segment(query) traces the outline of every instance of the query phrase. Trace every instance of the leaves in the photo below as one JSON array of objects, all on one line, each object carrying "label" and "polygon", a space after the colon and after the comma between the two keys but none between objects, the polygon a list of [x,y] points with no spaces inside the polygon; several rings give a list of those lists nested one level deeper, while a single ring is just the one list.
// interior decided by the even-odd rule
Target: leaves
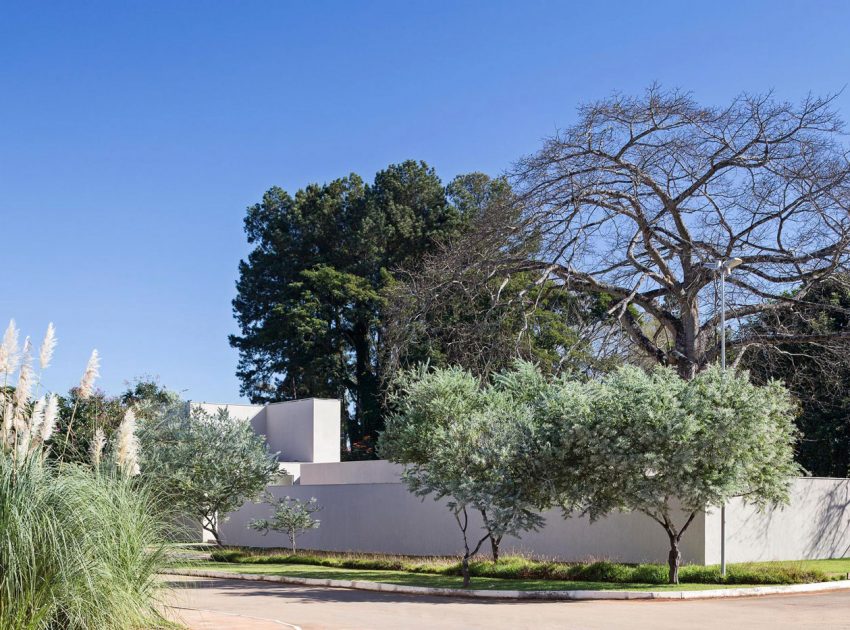
[{"label": "leaves", "polygon": [[[707,510],[738,496],[761,507],[787,501],[790,479],[801,472],[793,457],[798,436],[794,423],[794,407],[787,391],[776,381],[760,387],[751,383],[747,372],[724,372],[713,366],[687,382],[668,367],[648,371],[625,365],[599,381],[568,375],[552,378],[530,363],[520,362],[484,383],[459,367],[405,371],[397,386],[397,412],[388,422],[379,444],[381,455],[406,466],[403,478],[409,489],[420,496],[445,497],[456,516],[472,509],[483,513],[486,530],[495,536],[514,535],[543,525],[539,511],[560,504],[565,514],[586,513],[594,520],[618,510],[644,512],[664,526],[676,545],[696,512]],[[685,520],[676,523],[676,509],[684,510]],[[458,520],[466,539],[465,518]]]},{"label": "leaves", "polygon": [[[447,498],[449,507],[456,516],[464,514],[459,523],[465,529],[467,510],[474,510],[482,514],[487,532],[496,539],[506,534],[515,535],[541,527],[544,521],[536,511],[537,492],[536,479],[525,474],[523,468],[524,438],[532,419],[526,400],[535,396],[506,381],[482,388],[478,379],[460,368],[420,369],[405,372],[399,379],[396,402],[398,410],[388,421],[379,443],[379,451],[382,457],[407,465],[402,478],[412,492],[422,497]],[[527,383],[531,388],[543,380],[531,378]]]},{"label": "leaves", "polygon": [[242,333],[229,340],[240,352],[239,374],[243,392],[254,402],[267,402],[313,396],[339,398],[344,401],[345,437],[350,444],[376,434],[382,426],[381,377],[379,361],[384,288],[398,268],[413,264],[434,241],[455,234],[462,222],[459,210],[447,202],[445,189],[433,170],[422,162],[407,161],[379,172],[370,186],[355,174],[322,185],[310,184],[292,197],[278,187],[268,190],[261,203],[249,208],[244,224],[248,240],[256,247],[240,265],[238,294],[232,305]]},{"label": "leaves", "polygon": [[227,515],[249,500],[255,499],[279,472],[276,456],[269,453],[264,438],[255,433],[248,422],[231,418],[225,408],[214,414],[208,414],[181,402],[165,406],[154,418],[143,423],[139,433],[143,456],[142,467],[144,476],[150,478],[175,505],[199,519],[204,527],[218,538],[217,528]]},{"label": "leaves", "polygon": [[277,498],[267,492],[262,501],[273,506],[273,518],[253,520],[248,524],[250,528],[261,532],[265,535],[270,531],[277,531],[286,533],[289,537],[294,550],[294,546],[297,535],[309,529],[319,528],[320,521],[312,516],[322,509],[318,504],[317,499],[313,497],[306,501],[286,496],[282,498]]}]

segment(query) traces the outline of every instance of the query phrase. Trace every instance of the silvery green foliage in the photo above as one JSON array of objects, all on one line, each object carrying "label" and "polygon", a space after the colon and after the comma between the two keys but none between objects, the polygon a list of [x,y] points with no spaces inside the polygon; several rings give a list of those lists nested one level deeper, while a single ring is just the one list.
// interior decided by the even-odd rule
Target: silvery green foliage
[{"label": "silvery green foliage", "polygon": [[649,373],[629,365],[616,371],[597,386],[591,386],[591,411],[587,424],[589,439],[582,444],[585,497],[580,501],[593,520],[615,510],[637,510],[649,516],[664,528],[670,540],[670,583],[678,583],[679,542],[698,512],[720,506],[736,496],[760,506],[787,502],[791,478],[801,472],[794,460],[794,447],[797,437],[792,403],[786,390],[776,382],[761,388],[750,383],[747,373],[723,372],[718,368],[709,368],[686,382],[669,369],[659,368]]},{"label": "silvery green foliage", "polygon": [[762,507],[787,501],[791,478],[801,472],[793,457],[797,433],[794,427],[794,408],[786,390],[776,382],[760,388],[750,383],[747,374],[709,368],[688,382],[669,369],[660,368],[648,373],[634,366],[622,367],[600,382],[569,375],[556,379],[545,378],[532,364],[520,362],[485,386],[470,374],[456,368],[407,372],[401,380],[396,415],[389,421],[380,443],[382,457],[407,465],[403,480],[418,496],[446,497],[463,533],[466,552],[464,562],[479,549],[486,537],[469,545],[467,509],[481,511],[496,549],[501,536],[539,528],[544,522],[537,512],[557,503],[567,515],[580,512],[595,520],[614,511],[641,511],[663,526],[670,540],[671,581],[676,581],[681,537],[698,513],[738,497]]},{"label": "silvery green foliage", "polygon": [[257,498],[279,473],[276,455],[269,452],[264,437],[255,433],[248,422],[230,417],[226,408],[210,415],[181,401],[165,405],[142,424],[139,436],[142,447],[142,472],[172,501],[173,505],[199,520],[203,528],[219,540],[219,525],[228,515],[246,502]]},{"label": "silvery green foliage", "polygon": [[793,423],[794,409],[787,391],[776,381],[762,388],[751,384],[746,373],[722,372],[717,368],[710,368],[689,381],[681,380],[672,370],[660,368],[648,373],[634,367],[623,367],[606,379],[593,396],[592,440],[587,442],[588,468],[610,471],[609,484],[593,488],[589,511],[592,518],[619,508],[637,509],[662,520],[669,513],[671,497],[676,497],[680,506],[687,512],[721,505],[734,497],[741,497],[760,506],[787,501],[791,478],[801,472],[793,458],[797,433]]},{"label": "silvery green foliage", "polygon": [[315,497],[305,501],[289,497],[277,498],[270,494],[266,493],[263,498],[263,502],[273,506],[273,517],[269,519],[254,520],[249,524],[250,528],[260,531],[265,535],[271,530],[286,533],[289,538],[292,551],[296,551],[296,540],[297,536],[307,530],[320,527],[320,520],[313,518],[313,514],[321,510]]},{"label": "silvery green foliage", "polygon": [[[477,378],[457,367],[429,371],[422,368],[403,374],[398,383],[397,411],[388,421],[379,444],[381,457],[406,465],[403,479],[410,490],[421,497],[445,498],[463,534],[465,549],[464,563],[478,551],[482,543],[490,537],[496,553],[499,539],[504,535],[515,535],[541,527],[544,519],[535,511],[537,492],[536,479],[528,475],[523,455],[526,451],[525,436],[533,430],[533,407],[524,396],[504,385],[482,386]],[[479,512],[484,520],[485,530],[480,538],[469,539],[469,509]]]}]

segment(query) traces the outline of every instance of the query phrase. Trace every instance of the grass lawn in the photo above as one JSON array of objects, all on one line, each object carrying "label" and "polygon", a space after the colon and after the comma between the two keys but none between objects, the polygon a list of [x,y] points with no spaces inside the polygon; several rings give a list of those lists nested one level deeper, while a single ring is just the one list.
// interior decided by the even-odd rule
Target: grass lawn
[{"label": "grass lawn", "polygon": [[[194,558],[181,554],[173,556],[176,562],[203,561],[218,563],[223,567],[249,572],[250,567],[269,567],[264,570],[284,574],[291,572],[288,567],[299,567],[298,571],[313,570],[347,572],[359,577],[346,577],[342,579],[385,580],[403,580],[407,583],[422,583],[423,579],[440,587],[439,579],[451,584],[460,579],[460,564],[456,557],[418,557],[361,553],[306,551],[294,554],[286,550],[239,548],[220,548]],[[470,568],[473,579],[488,585],[490,580],[496,580],[490,588],[556,589],[587,588],[626,589],[672,588],[667,585],[667,566],[657,564],[622,564],[605,560],[566,563],[509,554],[495,564],[483,557],[472,562]],[[683,565],[680,571],[680,583],[691,585],[683,588],[700,588],[704,586],[763,585],[811,583],[843,578],[850,569],[850,559],[841,560],[751,563],[730,564],[727,576],[721,576],[719,566]]]},{"label": "grass lawn", "polygon": [[[280,564],[229,563],[205,561],[175,564],[174,568],[199,569],[248,574],[276,575],[308,578],[367,581],[403,585],[462,589],[462,577],[437,575],[385,570],[358,570],[310,565]],[[742,585],[697,584],[690,583],[674,586],[663,584],[640,584],[582,581],[570,581],[473,577],[472,588],[482,590],[580,590],[635,591],[687,591],[748,586]]]},{"label": "grass lawn", "polygon": [[744,566],[754,568],[764,568],[768,569],[777,567],[803,570],[820,571],[831,577],[845,579],[850,570],[850,558],[838,558],[834,559],[814,560],[784,561],[749,563],[742,565],[728,565],[731,566]]}]

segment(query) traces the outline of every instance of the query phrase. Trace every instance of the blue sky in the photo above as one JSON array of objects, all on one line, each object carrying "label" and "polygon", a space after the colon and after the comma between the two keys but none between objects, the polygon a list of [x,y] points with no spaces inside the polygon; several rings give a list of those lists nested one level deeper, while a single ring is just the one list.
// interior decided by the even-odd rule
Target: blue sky
[{"label": "blue sky", "polygon": [[[311,181],[324,181],[355,171],[368,179],[379,168],[411,157],[434,165],[444,180],[474,169],[498,175],[518,157],[537,148],[541,138],[574,120],[577,104],[617,92],[638,93],[653,81],[690,90],[705,104],[723,104],[740,92],[774,90],[779,97],[796,100],[807,94],[840,91],[850,79],[850,2],[681,2],[318,2],[4,2],[0,5],[0,321],[14,316],[25,333],[40,337],[49,320],[55,322],[61,342],[46,380],[49,387],[64,391],[76,381],[93,346],[103,354],[101,386],[117,393],[125,381],[147,373],[196,400],[237,401],[236,356],[226,339],[235,329],[231,308],[238,260],[248,252],[241,226],[244,210],[274,184],[293,191]],[[850,91],[836,101],[846,120],[850,118]]]}]

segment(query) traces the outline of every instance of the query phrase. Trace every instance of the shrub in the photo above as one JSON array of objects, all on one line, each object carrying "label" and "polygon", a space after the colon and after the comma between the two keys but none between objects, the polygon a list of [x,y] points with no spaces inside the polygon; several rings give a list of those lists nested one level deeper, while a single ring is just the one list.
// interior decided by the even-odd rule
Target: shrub
[{"label": "shrub", "polygon": [[296,553],[296,537],[305,531],[319,527],[320,521],[312,516],[321,509],[314,497],[304,501],[287,496],[282,498],[278,498],[266,492],[263,501],[272,505],[273,509],[273,517],[269,519],[252,520],[248,527],[257,530],[265,535],[270,531],[276,531],[286,533],[289,539],[292,553]]},{"label": "shrub", "polygon": [[218,562],[230,562],[234,563],[239,562],[248,562],[250,557],[240,550],[220,549],[214,551],[210,554],[212,560]]}]

